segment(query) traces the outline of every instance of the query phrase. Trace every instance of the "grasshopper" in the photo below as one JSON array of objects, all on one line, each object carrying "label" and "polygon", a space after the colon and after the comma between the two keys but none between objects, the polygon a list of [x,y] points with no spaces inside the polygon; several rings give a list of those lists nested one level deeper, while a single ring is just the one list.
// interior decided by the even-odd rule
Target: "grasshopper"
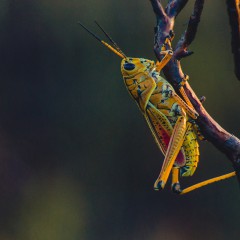
[{"label": "grasshopper", "polygon": [[106,47],[117,55],[122,58],[121,65],[121,70],[125,86],[130,94],[137,104],[145,119],[159,148],[165,157],[161,169],[160,173],[154,185],[154,190],[160,190],[164,188],[171,172],[172,180],[171,188],[173,192],[180,194],[184,194],[211,183],[226,179],[230,177],[235,176],[235,172],[233,172],[209,179],[181,190],[179,180],[179,176],[184,177],[192,176],[196,170],[199,160],[199,145],[197,139],[198,132],[196,124],[194,120],[198,118],[198,114],[195,110],[182,87],[187,78],[179,86],[179,91],[182,96],[182,98],[176,93],[174,89],[168,81],[160,76],[160,72],[169,61],[173,54],[171,43],[174,35],[171,32],[167,38],[166,36],[165,43],[162,45],[160,53],[163,57],[161,61],[156,63],[148,59],[127,57],[104,29],[96,22],[95,22],[112,44],[111,45],[102,40],[95,34],[85,27],[83,24],[79,23],[83,28]]}]

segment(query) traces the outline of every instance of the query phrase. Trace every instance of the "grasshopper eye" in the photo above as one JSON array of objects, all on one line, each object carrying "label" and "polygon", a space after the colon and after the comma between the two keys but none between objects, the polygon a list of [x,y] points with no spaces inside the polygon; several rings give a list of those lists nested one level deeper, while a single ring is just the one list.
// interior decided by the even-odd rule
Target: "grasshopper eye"
[{"label": "grasshopper eye", "polygon": [[125,63],[124,65],[124,69],[127,70],[133,70],[135,67],[135,65],[131,63]]}]

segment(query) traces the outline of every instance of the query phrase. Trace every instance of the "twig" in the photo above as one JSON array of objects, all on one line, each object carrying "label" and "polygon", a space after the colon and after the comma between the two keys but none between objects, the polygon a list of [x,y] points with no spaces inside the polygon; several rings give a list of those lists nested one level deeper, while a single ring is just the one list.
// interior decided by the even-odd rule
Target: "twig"
[{"label": "twig", "polygon": [[[205,139],[212,143],[215,147],[225,154],[232,163],[234,169],[237,175],[240,184],[240,140],[222,128],[207,112],[202,105],[200,101],[188,83],[185,83],[184,89],[188,97],[199,115],[198,119],[196,121]],[[163,69],[164,74],[169,82],[171,83],[178,93],[178,86],[186,76],[183,72],[180,61],[181,58],[188,56],[193,53],[187,49],[195,37],[200,19],[204,3],[204,0],[196,0],[195,3],[193,12],[188,23],[187,29],[178,42],[174,51],[174,55],[167,65]],[[162,60],[159,52],[159,48],[163,43],[166,36],[168,36],[173,29],[176,16],[182,9],[188,1],[178,0],[170,0],[164,12],[162,5],[159,0],[151,0],[152,5],[157,19],[157,25],[155,29],[155,38],[154,49],[157,59]]]},{"label": "twig", "polygon": [[240,0],[226,0],[228,14],[229,16],[229,21],[231,28],[232,37],[231,44],[232,48],[232,52],[234,56],[235,72],[236,77],[237,75],[238,80],[240,80]]}]

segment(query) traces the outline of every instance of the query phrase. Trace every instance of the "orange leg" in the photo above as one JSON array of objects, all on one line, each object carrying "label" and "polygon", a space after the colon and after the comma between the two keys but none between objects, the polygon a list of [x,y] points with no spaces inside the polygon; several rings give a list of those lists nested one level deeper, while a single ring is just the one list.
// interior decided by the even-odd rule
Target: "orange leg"
[{"label": "orange leg", "polygon": [[187,104],[187,105],[193,109],[194,109],[193,105],[192,104],[187,96],[185,91],[183,87],[181,86],[179,89],[180,92],[183,98]]},{"label": "orange leg", "polygon": [[[164,55],[163,59],[159,62],[159,60],[156,64],[156,71],[160,72],[163,68],[169,61],[172,58],[173,54],[172,48],[171,45],[171,41],[173,38],[173,36],[170,40],[170,38],[167,37],[165,41],[165,42],[161,48],[161,50],[160,54],[163,54]],[[167,50],[168,47],[171,50]]]},{"label": "orange leg", "polygon": [[182,195],[190,192],[201,187],[203,187],[209,184],[211,184],[215,182],[221,181],[234,176],[237,174],[234,172],[233,172],[226,174],[213,178],[209,179],[193,185],[182,190],[180,187],[179,180],[179,168],[175,167],[173,167],[172,170],[172,191],[174,192]]},{"label": "orange leg", "polygon": [[184,189],[180,192],[178,193],[182,194],[180,195],[185,194],[196,189],[207,185],[212,183],[227,179],[228,178],[235,176],[236,174],[235,172],[231,172],[231,173],[226,174],[213,178],[206,180],[202,182],[196,184]]},{"label": "orange leg", "polygon": [[179,180],[179,168],[177,167],[173,167],[172,170],[172,183],[171,188],[173,192],[177,193],[181,193],[182,189],[181,191]]},{"label": "orange leg", "polygon": [[199,115],[195,110],[194,108],[190,106],[185,102],[174,92],[172,96],[177,103],[182,107],[191,118],[196,119]]},{"label": "orange leg", "polygon": [[161,51],[160,53],[165,55],[161,61],[159,63],[159,60],[156,64],[156,71],[159,72],[163,69],[163,68],[169,61],[172,57],[173,53],[173,51],[171,50],[164,50],[166,51]]}]

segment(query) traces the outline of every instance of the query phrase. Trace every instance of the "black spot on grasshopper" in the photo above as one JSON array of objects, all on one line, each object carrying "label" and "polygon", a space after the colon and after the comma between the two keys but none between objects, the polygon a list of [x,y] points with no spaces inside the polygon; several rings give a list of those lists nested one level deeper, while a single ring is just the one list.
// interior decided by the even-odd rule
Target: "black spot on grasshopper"
[{"label": "black spot on grasshopper", "polygon": [[140,96],[142,92],[141,88],[138,84],[138,89],[137,90],[138,96]]}]

